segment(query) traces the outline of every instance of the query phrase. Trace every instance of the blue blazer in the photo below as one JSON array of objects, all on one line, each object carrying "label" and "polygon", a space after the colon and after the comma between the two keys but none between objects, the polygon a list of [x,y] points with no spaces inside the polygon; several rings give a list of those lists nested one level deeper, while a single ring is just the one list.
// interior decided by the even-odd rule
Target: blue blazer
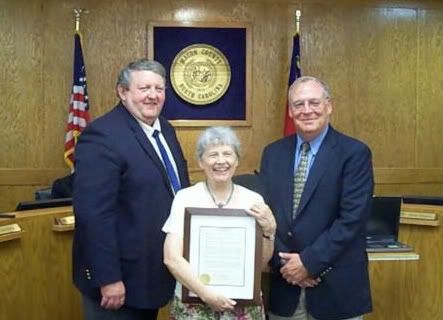
[{"label": "blue blazer", "polygon": [[[173,196],[167,174],[161,161],[139,124],[123,105],[119,104],[113,110],[91,123],[81,135],[75,149],[75,172],[73,202],[76,224],[73,246],[73,278],[75,284],[83,294],[97,300],[101,298],[99,287],[122,280],[126,288],[125,304],[132,307],[154,309],[164,305],[172,298],[175,285],[175,281],[163,263],[163,244],[165,236],[161,229],[170,212]],[[160,117],[162,132],[170,148],[176,162],[182,187],[190,186],[186,162],[173,128],[165,119]]]},{"label": "blue blazer", "polygon": [[286,252],[299,253],[306,268],[313,277],[321,277],[321,283],[315,287],[306,289],[306,299],[308,312],[317,319],[324,320],[344,319],[370,312],[372,308],[365,245],[365,224],[370,212],[370,205],[373,192],[373,173],[370,150],[366,145],[329,127],[328,132],[317,154],[310,171],[300,202],[296,219],[292,220],[293,177],[296,140],[295,134],[279,140],[266,147],[263,153],[260,174],[266,189],[266,199],[274,213],[277,223],[277,233],[274,256],[271,261],[270,311],[277,315],[288,316],[293,314],[298,304],[300,287],[288,284],[281,276],[278,252]]}]

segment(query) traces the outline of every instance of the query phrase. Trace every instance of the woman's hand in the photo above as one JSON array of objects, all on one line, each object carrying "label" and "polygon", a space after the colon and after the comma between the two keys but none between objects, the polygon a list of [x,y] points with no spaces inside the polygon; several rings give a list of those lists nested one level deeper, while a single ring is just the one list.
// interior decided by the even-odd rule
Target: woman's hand
[{"label": "woman's hand", "polygon": [[248,212],[250,215],[255,217],[263,232],[264,236],[273,238],[275,236],[276,228],[276,222],[271,210],[266,204],[262,203],[255,203]]},{"label": "woman's hand", "polygon": [[219,312],[230,310],[233,310],[236,303],[235,301],[227,298],[214,292],[211,288],[205,286],[194,274],[188,261],[183,258],[183,238],[173,233],[168,233],[164,243],[164,262],[169,270],[180,283],[196,294],[212,309]]},{"label": "woman's hand", "polygon": [[218,294],[211,290],[212,289],[207,288],[201,298],[211,309],[217,312],[221,312],[231,310],[233,310],[237,302],[233,300],[225,297],[222,295]]}]

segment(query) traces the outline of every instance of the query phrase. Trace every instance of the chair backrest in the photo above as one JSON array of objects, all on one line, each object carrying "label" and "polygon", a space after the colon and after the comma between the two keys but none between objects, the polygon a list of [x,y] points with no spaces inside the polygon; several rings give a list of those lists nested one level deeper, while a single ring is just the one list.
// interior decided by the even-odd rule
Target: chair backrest
[{"label": "chair backrest", "polygon": [[237,175],[233,177],[233,182],[244,187],[254,191],[264,196],[265,192],[265,189],[259,175],[254,173],[250,173],[252,174],[245,174]]},{"label": "chair backrest", "polygon": [[52,189],[51,187],[47,187],[45,188],[39,189],[35,191],[35,200],[47,200],[52,199]]}]

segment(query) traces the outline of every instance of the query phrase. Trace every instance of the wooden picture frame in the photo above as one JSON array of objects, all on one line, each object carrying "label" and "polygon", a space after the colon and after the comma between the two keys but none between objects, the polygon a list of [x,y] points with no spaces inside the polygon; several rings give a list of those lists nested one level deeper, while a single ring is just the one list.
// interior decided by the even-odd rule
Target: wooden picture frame
[{"label": "wooden picture frame", "polygon": [[[183,253],[184,257],[190,264],[197,277],[206,285],[230,298],[234,299],[238,305],[261,305],[261,270],[262,248],[262,233],[254,217],[249,216],[245,210],[237,209],[203,208],[185,208],[184,239],[184,248]],[[182,300],[186,303],[202,303],[200,298],[183,286],[182,291]]]},{"label": "wooden picture frame", "polygon": [[[147,30],[147,57],[158,61],[165,67],[167,74],[167,91],[165,104],[162,113],[175,127],[200,127],[220,125],[237,126],[251,126],[252,112],[251,108],[252,80],[252,49],[251,40],[252,28],[250,23],[232,22],[218,23],[163,21],[153,21],[148,23]],[[229,87],[220,99],[203,106],[197,106],[182,99],[173,88],[170,79],[171,66],[174,59],[183,49],[195,44],[210,45],[221,51],[226,57],[230,65],[230,70],[232,75]]]}]

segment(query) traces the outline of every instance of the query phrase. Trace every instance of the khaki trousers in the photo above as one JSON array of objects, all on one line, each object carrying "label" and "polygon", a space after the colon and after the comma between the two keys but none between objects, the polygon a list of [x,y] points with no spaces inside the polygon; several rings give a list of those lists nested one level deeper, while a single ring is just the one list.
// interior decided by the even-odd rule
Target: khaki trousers
[{"label": "khaki trousers", "polygon": [[[295,312],[292,316],[286,317],[278,316],[271,313],[269,313],[269,320],[318,320],[309,314],[306,308],[305,291],[305,289],[302,289],[301,292],[298,306]],[[363,320],[363,316],[358,316],[356,317],[344,319],[342,320]]]}]

